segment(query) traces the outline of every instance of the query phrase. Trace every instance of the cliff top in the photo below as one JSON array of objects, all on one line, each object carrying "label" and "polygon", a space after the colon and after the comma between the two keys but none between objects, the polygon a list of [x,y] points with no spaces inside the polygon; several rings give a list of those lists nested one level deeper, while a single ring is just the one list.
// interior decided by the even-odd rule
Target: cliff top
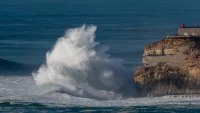
[{"label": "cliff top", "polygon": [[173,48],[177,46],[182,46],[189,43],[194,42],[198,42],[199,44],[200,40],[200,26],[195,27],[189,26],[186,27],[185,25],[181,25],[180,29],[179,27],[177,33],[177,34],[167,36],[163,39],[161,41],[152,43],[145,46],[145,49],[154,48],[160,47],[169,48]]}]

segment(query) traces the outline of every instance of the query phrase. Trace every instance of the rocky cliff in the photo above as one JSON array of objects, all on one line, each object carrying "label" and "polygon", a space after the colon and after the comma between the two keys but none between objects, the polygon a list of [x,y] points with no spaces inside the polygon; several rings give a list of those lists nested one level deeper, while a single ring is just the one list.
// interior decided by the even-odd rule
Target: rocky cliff
[{"label": "rocky cliff", "polygon": [[170,36],[172,37],[167,37],[158,42],[153,43],[145,46],[144,51],[143,58],[142,60],[143,66],[138,67],[136,70],[133,78],[135,82],[139,87],[140,93],[143,96],[151,95],[154,96],[168,95],[185,94],[200,94],[200,37],[196,36]]}]

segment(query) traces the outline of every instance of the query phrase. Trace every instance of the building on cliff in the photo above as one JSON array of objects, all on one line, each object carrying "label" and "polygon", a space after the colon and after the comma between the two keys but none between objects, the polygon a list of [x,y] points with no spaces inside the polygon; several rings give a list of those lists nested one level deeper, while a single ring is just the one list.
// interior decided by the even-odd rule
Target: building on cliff
[{"label": "building on cliff", "polygon": [[177,33],[174,35],[167,36],[167,38],[185,38],[196,37],[200,37],[200,26],[189,26],[181,25],[181,27],[179,27]]},{"label": "building on cliff", "polygon": [[183,36],[200,36],[200,27],[186,27],[184,28],[179,28],[178,31],[178,35]]}]

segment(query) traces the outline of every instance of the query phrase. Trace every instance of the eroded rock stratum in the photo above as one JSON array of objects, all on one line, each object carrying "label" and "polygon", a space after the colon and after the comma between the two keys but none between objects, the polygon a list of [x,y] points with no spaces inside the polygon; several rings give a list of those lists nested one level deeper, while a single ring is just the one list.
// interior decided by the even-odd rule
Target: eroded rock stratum
[{"label": "eroded rock stratum", "polygon": [[[187,35],[184,35],[178,34],[174,36],[169,36],[159,41],[145,46],[142,60],[143,66],[139,66],[136,70],[133,78],[136,84],[138,85],[140,93],[141,96],[145,96],[149,95],[156,96],[168,95],[189,94],[200,94],[200,36],[196,34],[190,35],[186,34],[188,33],[183,33]],[[184,31],[187,31],[187,28],[184,28]]]}]

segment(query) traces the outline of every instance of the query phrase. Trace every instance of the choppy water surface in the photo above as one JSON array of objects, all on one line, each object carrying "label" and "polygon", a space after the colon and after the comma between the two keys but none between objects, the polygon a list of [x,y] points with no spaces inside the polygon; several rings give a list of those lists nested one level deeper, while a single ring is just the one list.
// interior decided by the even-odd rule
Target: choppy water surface
[{"label": "choppy water surface", "polygon": [[161,113],[169,113],[176,112],[174,113],[180,112],[180,113],[184,112],[188,113],[186,112],[198,113],[200,110],[198,107],[192,106],[177,106],[176,104],[176,107],[172,106],[136,106],[130,107],[132,106],[126,107],[77,107],[79,106],[71,107],[52,107],[41,105],[36,103],[31,104],[27,103],[21,104],[17,104],[3,103],[0,105],[1,109],[0,110],[3,112],[13,112],[11,111],[20,112],[39,112],[37,111],[44,112],[54,113],[57,112],[68,112],[72,113],[81,112],[86,113],[90,112],[109,113],[113,113],[130,112],[137,112],[152,113],[156,113],[154,112]]},{"label": "choppy water surface", "polygon": [[167,112],[199,112],[200,102],[198,96],[175,96],[153,97],[136,98],[137,91],[132,81],[132,74],[136,66],[141,65],[141,59],[144,45],[160,39],[169,34],[174,34],[181,23],[195,25],[199,25],[200,15],[199,17],[200,9],[198,5],[200,2],[196,0],[181,0],[169,0],[165,1],[157,0],[152,1],[148,0],[117,0],[119,1],[111,0],[107,1],[103,0],[86,0],[82,1],[78,0],[61,0],[57,1],[53,0],[23,0],[19,1],[8,0],[4,1],[0,1],[0,111],[3,112]]}]

